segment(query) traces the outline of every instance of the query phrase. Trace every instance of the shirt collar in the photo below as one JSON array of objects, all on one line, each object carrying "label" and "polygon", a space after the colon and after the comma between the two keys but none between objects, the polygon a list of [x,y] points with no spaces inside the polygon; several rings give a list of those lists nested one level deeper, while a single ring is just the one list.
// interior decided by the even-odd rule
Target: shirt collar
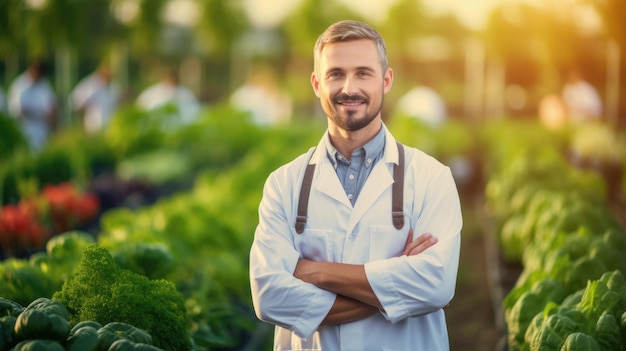
[{"label": "shirt collar", "polygon": [[[374,138],[369,141],[362,147],[354,151],[353,155],[364,150],[364,157],[370,162],[365,162],[364,165],[367,169],[375,162],[371,162],[383,152],[385,144],[385,129],[383,125]],[[324,138],[324,143],[327,153],[328,158],[335,170],[337,169],[339,160],[338,158],[345,160],[345,157],[334,147],[330,141],[330,138],[327,131]]]}]

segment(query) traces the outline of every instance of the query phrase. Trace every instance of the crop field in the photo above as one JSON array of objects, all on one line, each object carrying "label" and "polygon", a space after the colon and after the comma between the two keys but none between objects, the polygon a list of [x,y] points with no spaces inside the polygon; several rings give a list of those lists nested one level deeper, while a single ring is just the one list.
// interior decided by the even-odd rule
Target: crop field
[{"label": "crop field", "polygon": [[[269,350],[272,328],[257,320],[252,310],[248,273],[248,256],[264,181],[270,172],[317,143],[326,126],[306,118],[290,124],[262,128],[250,122],[247,115],[227,108],[215,108],[192,123],[172,128],[167,114],[142,113],[131,109],[122,111],[102,134],[87,136],[76,129],[57,134],[40,154],[26,153],[19,146],[2,154],[0,166],[0,242],[3,246],[0,267],[0,351],[44,345],[52,350],[78,350],[79,345],[92,345],[84,350],[111,350],[114,343],[147,343],[156,350]],[[461,198],[464,220],[460,266],[455,297],[446,310],[451,350],[568,350],[560,346],[584,342],[590,349],[623,351],[626,319],[626,175],[626,156],[624,135],[601,124],[552,131],[533,121],[501,121],[479,126],[453,120],[434,130],[411,119],[398,118],[386,122],[399,141],[424,150],[452,168]],[[25,318],[39,309],[39,325]]]}]

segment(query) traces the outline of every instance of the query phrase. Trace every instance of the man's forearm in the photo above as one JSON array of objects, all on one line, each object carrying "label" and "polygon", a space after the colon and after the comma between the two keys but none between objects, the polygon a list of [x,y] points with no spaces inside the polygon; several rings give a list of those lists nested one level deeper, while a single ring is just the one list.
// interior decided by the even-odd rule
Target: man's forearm
[{"label": "man's forearm", "polygon": [[312,284],[318,287],[361,302],[378,309],[382,309],[382,306],[370,285],[367,279],[365,272],[364,265],[358,265],[328,262],[318,262],[302,259],[298,262],[294,276],[304,281]]},{"label": "man's forearm", "polygon": [[[365,273],[364,265],[358,265],[328,262],[316,262],[304,259],[300,259],[293,276],[318,287],[361,302],[379,309],[384,309],[371,287]],[[424,233],[413,240],[413,232],[412,228],[409,232],[402,255],[413,256],[419,254],[437,243],[437,238],[428,233]]]},{"label": "man's forearm", "polygon": [[333,325],[353,322],[370,316],[378,312],[378,309],[374,307],[342,295],[338,295],[331,309],[321,324],[324,325]]},{"label": "man's forearm", "polygon": [[[316,262],[304,259],[300,259],[294,273],[295,277],[318,287],[336,293],[337,297],[331,309],[322,324],[327,325],[346,323],[351,322],[365,318],[383,309],[381,304],[370,285],[366,275],[364,265],[359,265],[325,262]],[[413,230],[410,230],[402,255],[409,256],[417,255],[435,244],[438,240],[427,232],[413,240]]]}]

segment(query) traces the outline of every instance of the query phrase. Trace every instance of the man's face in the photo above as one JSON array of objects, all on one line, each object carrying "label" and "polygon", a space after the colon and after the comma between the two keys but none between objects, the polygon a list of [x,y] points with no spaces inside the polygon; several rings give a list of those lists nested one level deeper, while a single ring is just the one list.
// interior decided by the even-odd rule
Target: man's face
[{"label": "man's face", "polygon": [[376,118],[380,116],[384,96],[391,88],[393,75],[391,68],[383,72],[376,47],[372,40],[359,40],[333,43],[325,45],[319,58],[319,76],[314,72],[310,78],[316,95],[320,100],[324,111],[332,123],[347,131],[356,131],[366,126]]}]

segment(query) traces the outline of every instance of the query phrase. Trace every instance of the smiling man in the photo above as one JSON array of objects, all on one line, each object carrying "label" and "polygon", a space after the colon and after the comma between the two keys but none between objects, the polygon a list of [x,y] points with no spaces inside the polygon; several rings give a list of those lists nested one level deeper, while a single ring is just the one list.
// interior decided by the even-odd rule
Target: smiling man
[{"label": "smiling man", "polygon": [[[311,76],[312,87],[327,117],[328,128],[318,145],[272,173],[267,180],[259,209],[259,220],[250,254],[250,277],[254,307],[259,319],[275,325],[274,350],[426,350],[449,350],[444,308],[453,297],[458,267],[462,219],[458,193],[449,168],[419,150],[398,144],[383,122],[381,114],[384,97],[393,85],[393,70],[388,67],[385,44],[379,33],[367,24],[355,21],[342,21],[331,25],[317,40],[314,51],[314,71]],[[413,233],[423,233],[414,239]]]},{"label": "smiling man", "polygon": [[344,42],[326,45],[322,54],[321,50],[317,50],[315,69],[311,77],[312,85],[316,95],[320,98],[323,109],[329,119],[329,125],[334,126],[335,131],[344,130],[349,133],[353,132],[375,134],[380,128],[380,123],[372,123],[376,118],[380,118],[384,94],[390,90],[393,79],[392,69],[387,68],[387,64],[378,56],[376,45],[372,40],[364,39]]}]

